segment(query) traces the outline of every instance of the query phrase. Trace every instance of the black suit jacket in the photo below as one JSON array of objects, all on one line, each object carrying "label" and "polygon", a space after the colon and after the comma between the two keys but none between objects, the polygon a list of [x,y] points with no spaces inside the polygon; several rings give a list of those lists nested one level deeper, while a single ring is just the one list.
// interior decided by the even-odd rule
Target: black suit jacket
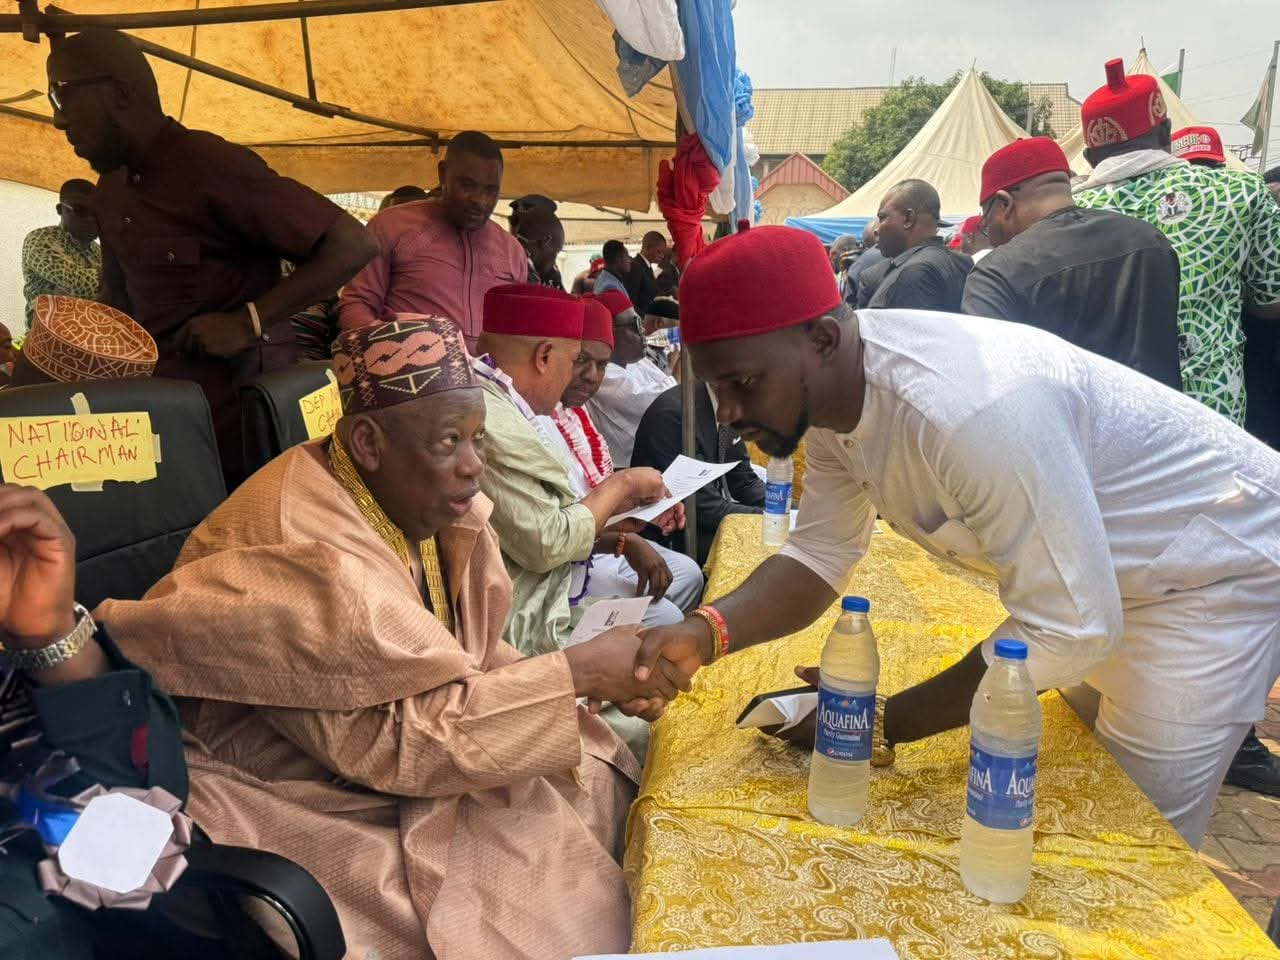
[{"label": "black suit jacket", "polygon": [[637,312],[643,316],[648,306],[657,295],[657,281],[648,262],[641,256],[637,256],[632,259],[632,267],[624,282],[629,296]]},{"label": "black suit jacket", "polygon": [[[695,426],[696,458],[708,463],[739,461],[729,473],[703,488],[697,495],[698,563],[705,564],[713,540],[723,518],[731,514],[758,514],[763,512],[765,485],[751,468],[748,451],[741,438],[717,426],[710,397],[704,385],[698,383],[695,394],[696,416]],[[631,467],[648,466],[663,472],[682,451],[682,409],[680,389],[678,384],[657,397],[643,415],[636,434]],[[684,533],[679,532],[662,542],[674,549],[684,551]]]}]

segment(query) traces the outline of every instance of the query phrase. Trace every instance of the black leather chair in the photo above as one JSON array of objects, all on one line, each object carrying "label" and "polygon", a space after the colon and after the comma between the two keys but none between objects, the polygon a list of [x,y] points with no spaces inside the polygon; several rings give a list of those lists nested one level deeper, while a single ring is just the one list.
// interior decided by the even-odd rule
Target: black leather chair
[{"label": "black leather chair", "polygon": [[309,439],[299,402],[305,396],[325,386],[328,381],[329,362],[309,361],[266,373],[241,388],[241,404],[244,459],[246,474],[251,474],[287,449]]},{"label": "black leather chair", "polygon": [[[77,600],[92,610],[103,598],[138,599],[171,568],[189,532],[227,496],[207,402],[198,386],[184,381],[149,379],[64,384],[55,383],[0,390],[0,417],[73,414],[71,397],[82,393],[91,413],[149,412],[153,432],[161,438],[156,478],[138,483],[105,480],[100,491],[77,491],[66,485],[47,490],[77,540]],[[285,858],[266,852],[197,841],[188,851],[188,869],[169,897],[180,897],[197,890],[206,893],[224,936],[213,940],[190,934],[150,910],[141,915],[115,910],[104,921],[96,955],[106,958],[180,957],[186,960],[279,956],[271,942],[240,911],[239,900],[246,896],[260,900],[281,915],[297,942],[297,955],[304,960],[339,960],[347,950],[337,915],[325,891],[307,871]],[[0,430],[0,443],[9,443],[7,432]]]},{"label": "black leather chair", "polygon": [[[105,481],[100,492],[79,492],[66,485],[50,488],[47,492],[75,534],[77,542],[77,593],[79,601],[91,610],[104,598],[137,599],[170,570],[188,533],[227,496],[207,403],[201,389],[191,382],[158,379],[89,382],[76,384],[48,383],[0,391],[0,417],[72,414],[71,396],[83,393],[91,413],[149,412],[153,433],[160,437],[160,456],[156,479],[140,483]],[[8,437],[0,433],[0,442],[8,442]]]}]

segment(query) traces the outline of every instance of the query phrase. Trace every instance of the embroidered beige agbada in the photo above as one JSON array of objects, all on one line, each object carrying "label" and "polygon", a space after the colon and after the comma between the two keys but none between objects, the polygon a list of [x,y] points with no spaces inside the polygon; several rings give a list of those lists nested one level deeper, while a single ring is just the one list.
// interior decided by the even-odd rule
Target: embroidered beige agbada
[{"label": "embroidered beige agbada", "polygon": [[294,859],[316,875],[338,907],[351,958],[527,958],[541,960],[624,951],[630,940],[629,898],[616,858],[637,773],[633,758],[605,724],[576,706],[568,664],[560,652],[526,659],[500,639],[512,594],[482,496],[462,521],[438,535],[455,618],[456,638],[427,611],[405,566],[369,526],[333,475],[322,447],[313,442],[290,451],[253,476],[191,534],[174,570],[140,602],[107,601],[96,612],[124,651],[181,701],[191,772],[190,813],[215,841],[261,847]]}]

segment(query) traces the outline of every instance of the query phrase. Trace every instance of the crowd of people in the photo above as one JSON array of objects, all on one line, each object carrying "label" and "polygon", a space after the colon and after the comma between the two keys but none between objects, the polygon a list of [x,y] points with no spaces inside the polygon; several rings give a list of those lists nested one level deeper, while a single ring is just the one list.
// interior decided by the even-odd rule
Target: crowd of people
[{"label": "crowd of people", "polygon": [[[165,785],[212,840],[274,851],[309,869],[335,902],[352,957],[563,957],[628,949],[632,910],[619,859],[652,723],[706,662],[808,626],[840,595],[880,518],[934,553],[997,578],[1009,619],[992,635],[1026,640],[1039,689],[1061,688],[1123,767],[1192,845],[1200,844],[1222,778],[1280,795],[1280,763],[1250,731],[1280,670],[1280,457],[1242,430],[1280,378],[1280,357],[1251,357],[1252,325],[1280,322],[1280,177],[1227,170],[1213,131],[1170,131],[1155,81],[1107,64],[1107,82],[1082,107],[1092,173],[1074,172],[1053,140],[1024,138],[996,152],[982,168],[981,207],[947,243],[939,193],[920,179],[896,184],[863,234],[831,245],[789,227],[755,227],[714,243],[681,270],[664,235],[647,233],[636,255],[615,239],[567,291],[557,263],[566,239],[554,199],[531,194],[511,202],[507,230],[493,217],[503,191],[503,152],[480,131],[453,136],[438,166],[439,186],[396,188],[367,226],[245,149],[166,116],[147,59],[125,35],[96,29],[60,40],[47,61],[55,123],[100,179],[63,185],[56,226],[34,232],[23,247],[29,326],[11,370],[11,385],[153,374],[198,382],[208,398],[230,494],[189,536],[173,569],[140,600],[108,600],[91,612],[75,604],[74,538],[43,493],[0,487],[0,627],[13,668],[1,688],[7,732],[45,729],[44,747],[81,754],[81,774],[109,785]],[[241,461],[239,386],[305,357],[330,361],[343,409],[332,435],[291,448],[251,475]],[[783,457],[806,441],[805,493],[792,539],[724,600],[704,605],[702,563],[723,517],[762,511],[766,493],[746,445]],[[964,725],[991,640],[946,672],[878,703],[881,747]],[[681,451],[681,349],[692,359],[696,457],[735,467],[696,495],[699,557],[686,556],[682,505],[647,522],[616,517],[665,497],[662,472]],[[575,642],[574,629],[593,601],[650,596],[644,622]],[[21,780],[36,761],[9,750],[0,777]],[[92,706],[120,701],[128,715],[95,718]],[[60,906],[55,922],[85,925],[86,916]],[[33,887],[38,844],[22,862]]]}]

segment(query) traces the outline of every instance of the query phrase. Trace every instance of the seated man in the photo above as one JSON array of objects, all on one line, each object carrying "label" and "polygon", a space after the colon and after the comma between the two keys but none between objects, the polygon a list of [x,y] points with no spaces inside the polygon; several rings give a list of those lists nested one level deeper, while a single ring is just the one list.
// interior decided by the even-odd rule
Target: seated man
[{"label": "seated man", "polygon": [[484,470],[484,404],[453,321],[404,319],[344,333],[333,358],[344,411],[332,437],[293,447],[252,476],[190,535],[173,571],[140,601],[106,601],[98,610],[118,642],[180,699],[192,772],[191,813],[215,841],[273,850],[303,865],[324,886],[337,907],[351,957],[561,957],[627,949],[630,899],[616,857],[638,769],[624,745],[576,699],[626,701],[636,696],[626,659],[639,645],[633,628],[616,629],[566,651],[526,659],[500,639],[511,594],[478,480]]},{"label": "seated man", "polygon": [[92,301],[62,296],[42,295],[36,298],[30,331],[16,357],[10,387],[52,382],[72,382],[151,377],[158,362],[157,346],[150,334],[132,319],[114,308]]},{"label": "seated man", "polygon": [[[581,498],[613,475],[614,467],[607,442],[596,428],[584,406],[599,387],[613,347],[612,318],[607,308],[592,296],[584,298],[584,322],[581,350],[573,366],[573,377],[547,423],[547,432],[558,455],[567,467],[570,487]],[[685,555],[652,543],[637,533],[620,531],[612,552],[593,554],[587,585],[587,596],[600,597],[637,596],[647,592],[655,598],[644,621],[649,625],[680,622],[700,601],[704,580],[699,565]]]},{"label": "seated man", "polygon": [[614,316],[614,349],[604,379],[595,396],[588,404],[590,414],[608,442],[615,462],[620,467],[630,465],[634,439],[641,417],[658,395],[675,385],[675,379],[646,356],[644,338],[640,330],[640,320],[629,299],[624,293],[607,290],[597,295]]},{"label": "seated man", "polygon": [[[699,383],[695,388],[695,418],[696,458],[705,462],[737,464],[731,471],[696,493],[699,565],[705,565],[721,521],[730,514],[762,514],[765,500],[765,484],[753,469],[746,446],[734,430],[717,425],[715,399],[710,386]],[[663,472],[683,451],[681,387],[676,386],[660,395],[645,412],[636,435],[632,461],[635,467],[648,466]],[[684,550],[684,532],[676,530],[666,542],[675,550]]]},{"label": "seated man", "polygon": [[[126,660],[83,608],[75,605],[75,547],[72,535],[46,495],[31,488],[3,484],[0,493],[0,636],[5,647],[0,675],[0,829],[0,901],[6,909],[0,928],[0,955],[71,960],[89,960],[96,955],[91,930],[102,936],[105,925],[120,919],[120,911],[85,912],[70,900],[43,893],[36,866],[48,856],[40,828],[32,829],[9,800],[21,784],[28,784],[54,750],[74,758],[79,768],[49,787],[52,795],[68,798],[98,783],[107,787],[163,788],[181,800],[187,796],[187,777],[177,712],[169,698],[153,686],[147,674]],[[131,914],[140,923],[161,919]],[[170,942],[179,932],[166,929]]]}]

